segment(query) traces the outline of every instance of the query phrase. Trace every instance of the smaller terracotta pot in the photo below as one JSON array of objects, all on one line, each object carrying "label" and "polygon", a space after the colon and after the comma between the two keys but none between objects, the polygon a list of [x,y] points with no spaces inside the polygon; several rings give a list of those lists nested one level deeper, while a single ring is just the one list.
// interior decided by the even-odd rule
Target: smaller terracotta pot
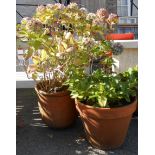
[{"label": "smaller terracotta pot", "polygon": [[35,90],[38,96],[38,103],[39,109],[42,119],[49,127],[56,128],[65,128],[69,126],[74,122],[77,117],[77,112],[75,106],[75,102],[70,96],[70,92],[66,91],[59,92],[51,94],[46,94],[46,95],[39,92],[39,91],[36,85]]},{"label": "smaller terracotta pot", "polygon": [[107,51],[106,54],[107,56],[112,57],[112,51]]},{"label": "smaller terracotta pot", "polygon": [[133,113],[136,109],[137,105],[136,101],[126,106],[115,108],[97,108],[87,105],[80,103],[77,99],[76,102],[76,107],[80,114],[81,119],[82,119],[85,131],[87,138],[91,145],[98,148],[107,150],[108,149],[112,149],[117,148],[122,145],[125,139],[128,129],[131,119]]}]

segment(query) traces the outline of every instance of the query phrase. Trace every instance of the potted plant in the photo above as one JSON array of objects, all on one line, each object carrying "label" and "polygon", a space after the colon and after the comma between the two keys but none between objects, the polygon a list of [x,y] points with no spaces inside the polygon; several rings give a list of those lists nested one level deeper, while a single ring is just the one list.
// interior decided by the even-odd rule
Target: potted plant
[{"label": "potted plant", "polygon": [[[88,141],[94,146],[105,149],[109,149],[119,147],[123,142],[125,138],[131,118],[132,114],[136,108],[137,87],[138,75],[138,71],[136,67],[125,72],[117,74],[112,72],[111,68],[114,63],[112,56],[107,52],[111,51],[115,54],[120,54],[122,51],[122,46],[118,45],[112,45],[110,41],[106,40],[106,35],[113,29],[113,25],[117,23],[118,17],[112,14],[109,15],[105,9],[99,9],[95,15],[93,13],[93,18],[88,22],[85,30],[78,39],[76,46],[78,52],[74,53],[76,58],[74,61],[74,65],[71,67],[68,73],[69,77],[65,82],[65,84],[71,92],[71,96],[75,99],[76,103],[76,107],[78,111],[83,122]],[[94,64],[97,60],[98,66],[94,68]],[[89,22],[93,24],[88,24]]]},{"label": "potted plant", "polygon": [[125,72],[117,74],[106,74],[103,70],[99,69],[88,75],[84,74],[75,73],[72,77],[67,83],[69,85],[69,89],[72,93],[71,94],[72,98],[75,98],[76,103],[76,107],[79,112],[81,118],[83,122],[84,127],[88,141],[94,146],[98,148],[107,149],[111,149],[116,148],[122,145],[125,139],[131,119],[133,113],[136,109],[137,103],[136,101],[137,95],[138,73],[137,66]]},{"label": "potted plant", "polygon": [[[27,74],[28,78],[32,78],[36,83],[35,89],[38,96],[38,102],[39,108],[42,118],[47,125],[51,127],[59,128],[66,127],[73,123],[75,119],[76,115],[74,100],[70,98],[70,92],[67,90],[68,86],[64,85],[65,81],[69,79],[73,72],[79,67],[83,70],[85,70],[88,68],[88,73],[93,63],[94,58],[97,58],[98,56],[105,57],[105,50],[109,50],[108,43],[103,40],[102,42],[97,40],[103,39],[103,33],[107,33],[113,26],[116,23],[117,17],[115,14],[110,14],[104,9],[98,10],[96,14],[94,13],[90,13],[84,8],[79,8],[76,3],[70,3],[68,6],[58,3],[54,4],[48,4],[45,6],[42,5],[37,7],[35,14],[32,18],[26,17],[22,19],[21,24],[17,25],[17,39],[21,41],[26,41],[28,48],[24,55],[24,62],[25,70]],[[25,63],[30,59],[33,63],[31,64]],[[102,65],[105,65],[105,61],[109,61],[105,58],[103,62],[102,60]],[[108,69],[108,68],[107,62],[105,68]]]}]

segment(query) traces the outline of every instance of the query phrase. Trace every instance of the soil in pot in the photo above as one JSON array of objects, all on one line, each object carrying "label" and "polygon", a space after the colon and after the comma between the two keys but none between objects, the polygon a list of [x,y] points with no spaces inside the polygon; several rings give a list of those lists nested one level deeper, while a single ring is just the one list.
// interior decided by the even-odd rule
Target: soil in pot
[{"label": "soil in pot", "polygon": [[35,90],[38,96],[38,103],[39,109],[42,119],[49,127],[56,128],[65,128],[69,126],[74,123],[74,122],[77,117],[77,112],[75,106],[75,102],[74,100],[70,98],[70,92],[69,92],[66,90],[61,91],[53,93],[48,93],[44,94],[39,91],[39,85],[40,84],[36,85]]},{"label": "soil in pot", "polygon": [[105,149],[105,150],[117,148],[123,144],[126,136],[131,119],[133,113],[136,109],[137,105],[136,101],[131,104],[122,107],[114,108],[97,108],[87,105],[83,104],[76,100],[76,107],[80,114],[81,119],[82,119],[87,139],[91,144],[93,146],[101,149]]}]

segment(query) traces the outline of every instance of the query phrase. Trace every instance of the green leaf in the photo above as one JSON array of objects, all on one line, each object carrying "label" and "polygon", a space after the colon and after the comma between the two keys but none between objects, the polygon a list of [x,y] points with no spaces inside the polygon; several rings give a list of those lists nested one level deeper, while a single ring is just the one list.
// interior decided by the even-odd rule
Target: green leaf
[{"label": "green leaf", "polygon": [[65,51],[64,50],[64,47],[60,44],[56,47],[58,47],[58,51],[61,52]]},{"label": "green leaf", "polygon": [[39,76],[35,73],[32,74],[32,79],[36,80],[38,77]]},{"label": "green leaf", "polygon": [[32,59],[34,64],[36,64],[36,65],[40,63],[41,59],[40,61],[40,57],[36,56],[33,56]]},{"label": "green leaf", "polygon": [[100,106],[101,107],[106,107],[107,103],[107,98],[103,96],[99,96],[98,99],[98,103]]},{"label": "green leaf", "polygon": [[103,92],[104,90],[104,85],[105,84],[101,83],[100,82],[99,87],[100,92]]},{"label": "green leaf", "polygon": [[31,41],[29,41],[29,45],[35,48],[35,50],[38,50],[41,44],[42,43],[38,40],[34,39]]},{"label": "green leaf", "polygon": [[64,49],[67,49],[68,47],[68,46],[65,42],[61,42],[62,46],[63,44]]},{"label": "green leaf", "polygon": [[24,59],[27,60],[32,56],[33,52],[33,51],[30,47],[24,54]]},{"label": "green leaf", "polygon": [[48,57],[48,56],[45,50],[41,50],[41,61],[43,61],[47,59]]}]

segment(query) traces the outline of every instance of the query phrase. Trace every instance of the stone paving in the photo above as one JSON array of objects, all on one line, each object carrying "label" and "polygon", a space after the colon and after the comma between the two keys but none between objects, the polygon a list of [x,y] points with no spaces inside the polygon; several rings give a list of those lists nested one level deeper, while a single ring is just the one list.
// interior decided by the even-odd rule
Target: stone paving
[{"label": "stone paving", "polygon": [[85,134],[83,129],[81,120],[78,118],[74,124],[70,128],[62,129],[54,129],[48,128],[42,121],[38,109],[37,103],[37,99],[35,94],[34,89],[17,89],[16,93],[17,95],[16,116],[17,114],[16,121],[16,154],[19,155],[56,155],[54,154],[61,155],[79,155],[77,154],[84,155],[138,155],[138,122],[137,118],[133,118],[131,122],[125,142],[120,148],[113,150],[106,151],[94,148],[89,144],[85,138]]}]

